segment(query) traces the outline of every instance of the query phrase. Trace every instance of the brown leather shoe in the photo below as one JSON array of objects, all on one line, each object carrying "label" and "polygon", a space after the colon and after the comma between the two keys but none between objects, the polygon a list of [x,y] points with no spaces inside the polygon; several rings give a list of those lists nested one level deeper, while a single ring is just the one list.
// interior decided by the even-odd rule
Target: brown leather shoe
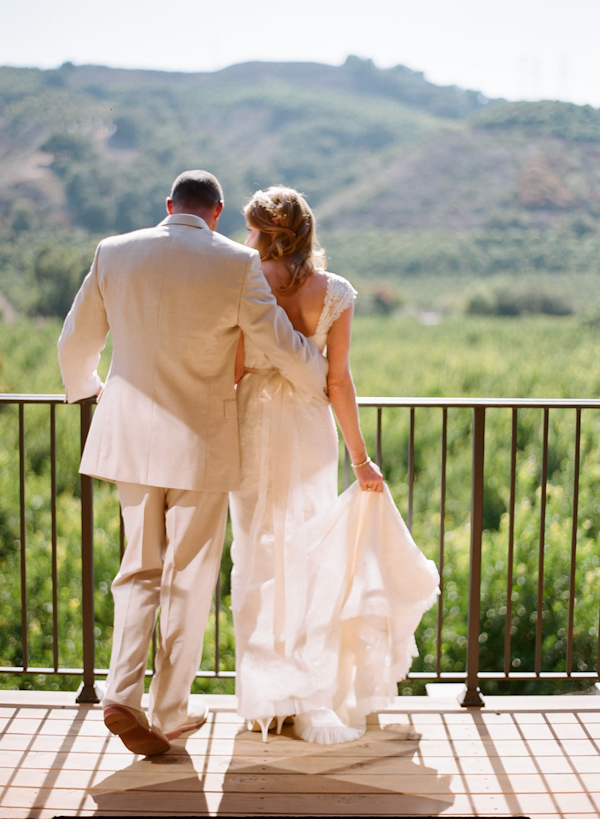
[{"label": "brown leather shoe", "polygon": [[122,705],[108,705],[103,709],[104,722],[107,728],[114,734],[118,735],[128,749],[136,754],[147,756],[162,754],[169,750],[170,743],[167,737],[158,729],[150,727],[144,714]]}]

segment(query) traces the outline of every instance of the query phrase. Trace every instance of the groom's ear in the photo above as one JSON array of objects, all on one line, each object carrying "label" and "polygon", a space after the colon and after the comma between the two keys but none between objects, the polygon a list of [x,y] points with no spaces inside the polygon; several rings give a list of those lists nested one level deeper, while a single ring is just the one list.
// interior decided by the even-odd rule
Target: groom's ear
[{"label": "groom's ear", "polygon": [[173,213],[173,202],[171,198],[172,197],[167,197],[166,200],[166,208],[168,215],[172,215]]}]

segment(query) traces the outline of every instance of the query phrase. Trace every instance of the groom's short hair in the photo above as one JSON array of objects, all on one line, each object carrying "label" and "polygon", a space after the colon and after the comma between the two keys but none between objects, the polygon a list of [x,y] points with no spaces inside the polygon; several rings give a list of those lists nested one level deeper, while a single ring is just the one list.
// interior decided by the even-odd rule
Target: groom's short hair
[{"label": "groom's short hair", "polygon": [[188,208],[193,211],[200,210],[209,210],[219,203],[224,201],[222,188],[215,175],[203,170],[192,170],[181,173],[175,180],[172,185],[170,197],[175,206]]}]

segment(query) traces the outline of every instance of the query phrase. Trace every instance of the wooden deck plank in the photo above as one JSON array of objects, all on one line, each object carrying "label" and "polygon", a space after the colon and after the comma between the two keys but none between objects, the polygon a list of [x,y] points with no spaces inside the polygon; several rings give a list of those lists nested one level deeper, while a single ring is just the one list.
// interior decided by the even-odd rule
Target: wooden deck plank
[{"label": "wooden deck plank", "polygon": [[[320,775],[266,773],[261,775],[249,774],[208,774],[204,777],[178,779],[174,785],[175,789],[194,790],[200,788],[205,792],[273,793],[336,794],[368,794],[377,791],[381,793],[422,795],[461,794],[547,793],[549,787],[553,793],[581,795],[581,782],[576,776],[564,775],[564,780],[556,779],[546,781],[538,775],[496,776],[477,775],[466,778],[439,776],[439,772],[429,770],[429,774],[345,775],[328,776]],[[127,776],[122,779],[123,788],[129,790],[142,786],[147,779]],[[90,785],[91,790],[103,787],[101,774]],[[165,780],[152,786],[153,790],[164,790],[169,783]]]},{"label": "wooden deck plank", "polygon": [[[413,714],[417,712],[428,712],[436,714],[453,712],[466,718],[474,713],[480,716],[506,713],[527,712],[548,712],[568,714],[581,711],[588,711],[597,713],[594,721],[600,721],[598,710],[598,701],[595,696],[586,695],[546,696],[521,695],[517,696],[485,696],[485,709],[473,712],[463,708],[454,697],[440,698],[409,696],[395,698],[394,702],[383,713]],[[0,689],[0,707],[37,706],[45,708],[80,709],[97,708],[97,706],[77,705],[75,701],[77,692]],[[222,714],[229,713],[237,717],[237,699],[231,695],[191,695],[191,701],[203,699]],[[147,706],[147,694],[142,703]]]},{"label": "wooden deck plank", "polygon": [[0,769],[0,786],[19,788],[105,790],[109,780],[111,790],[124,790],[142,789],[156,791],[200,790],[215,792],[237,790],[241,792],[332,793],[367,793],[373,790],[392,793],[434,794],[443,792],[480,794],[495,793],[581,793],[583,787],[591,793],[599,786],[598,775],[555,774],[544,776],[537,774],[475,774],[459,776],[441,776],[439,771],[415,765],[411,771],[383,774],[379,773],[319,774],[283,772],[278,768],[267,768],[260,771],[239,770],[205,774],[192,768],[149,772],[147,766],[138,763],[126,769],[114,772],[67,769],[50,772],[43,769]]},{"label": "wooden deck plank", "polygon": [[10,781],[11,788],[34,788],[50,790],[73,790],[82,789],[88,792],[112,790],[124,792],[138,790],[155,793],[188,792],[218,793],[235,791],[239,793],[368,794],[375,792],[393,794],[435,795],[444,794],[542,794],[581,795],[583,782],[590,794],[599,783],[572,775],[558,775],[551,778],[544,778],[538,775],[480,775],[465,777],[441,777],[437,775],[403,774],[371,775],[328,775],[283,774],[275,771],[259,774],[241,773],[226,773],[201,775],[193,771],[185,771],[153,773],[150,783],[147,772],[142,770],[117,772],[108,778],[104,772],[60,771],[49,786],[47,773],[43,771],[21,770],[9,778],[4,771],[0,785],[5,786]]},{"label": "wooden deck plank", "polygon": [[[77,815],[93,815],[94,811],[105,815],[111,812],[119,816],[129,812],[146,815],[150,812],[169,816],[186,815],[215,815],[217,811],[225,815],[343,815],[407,816],[445,813],[462,815],[472,812],[472,802],[464,797],[446,798],[412,795],[337,795],[208,793],[180,793],[159,794],[140,791],[117,793],[108,792],[82,798],[79,791],[53,791],[43,804],[37,801],[37,792],[32,788],[27,794],[22,794],[17,802],[9,801],[2,806],[4,810],[54,810],[54,816],[57,812],[77,811]],[[508,810],[502,795],[486,800],[496,810]]]},{"label": "wooden deck plank", "polygon": [[401,795],[375,792],[368,794],[319,794],[275,793],[206,792],[201,790],[158,792],[141,788],[132,791],[104,790],[92,794],[78,789],[54,789],[47,792],[32,788],[16,788],[10,790],[2,802],[3,809],[17,808],[92,811],[125,811],[129,810],[162,812],[168,815],[205,813],[218,809],[225,814],[254,811],[264,813],[351,814],[368,812],[377,815],[396,815],[399,809],[409,813],[436,813],[459,800],[465,806],[469,800],[451,795],[439,796]]}]

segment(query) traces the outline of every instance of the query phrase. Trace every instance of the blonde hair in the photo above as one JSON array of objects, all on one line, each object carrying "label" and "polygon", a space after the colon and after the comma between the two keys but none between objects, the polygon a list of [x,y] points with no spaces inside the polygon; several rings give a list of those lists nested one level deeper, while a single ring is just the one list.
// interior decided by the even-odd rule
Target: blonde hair
[{"label": "blonde hair", "polygon": [[278,185],[257,191],[252,197],[243,211],[249,225],[259,231],[256,246],[262,261],[275,260],[283,262],[290,271],[290,282],[279,289],[284,292],[299,288],[315,269],[322,269],[326,268],[325,255],[316,238],[315,218],[308,204],[302,195],[294,189]]}]

